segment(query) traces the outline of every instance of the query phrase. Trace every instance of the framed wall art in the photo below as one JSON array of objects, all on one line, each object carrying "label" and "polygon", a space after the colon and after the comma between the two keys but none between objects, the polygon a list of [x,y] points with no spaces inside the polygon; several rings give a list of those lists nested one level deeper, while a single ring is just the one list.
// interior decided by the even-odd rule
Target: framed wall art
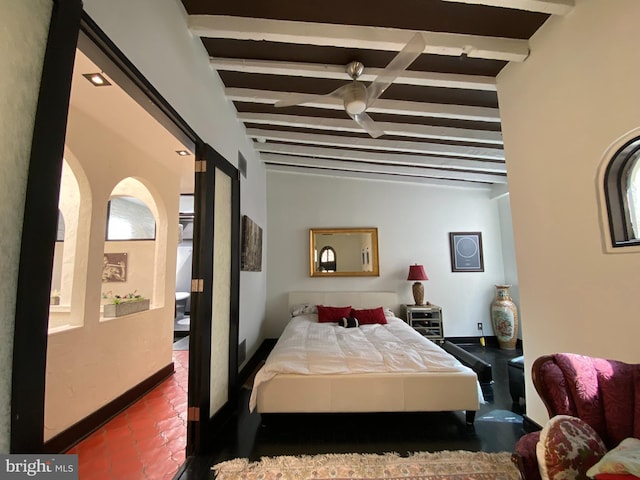
[{"label": "framed wall art", "polygon": [[112,282],[125,282],[127,278],[127,253],[104,253],[103,263],[102,280],[103,283]]},{"label": "framed wall art", "polygon": [[482,241],[482,236],[481,232],[449,232],[450,245],[451,267],[453,272],[484,272]]},{"label": "framed wall art", "polygon": [[262,254],[262,228],[260,227],[247,216],[243,214],[241,227],[242,229],[241,262],[241,271],[261,272]]}]

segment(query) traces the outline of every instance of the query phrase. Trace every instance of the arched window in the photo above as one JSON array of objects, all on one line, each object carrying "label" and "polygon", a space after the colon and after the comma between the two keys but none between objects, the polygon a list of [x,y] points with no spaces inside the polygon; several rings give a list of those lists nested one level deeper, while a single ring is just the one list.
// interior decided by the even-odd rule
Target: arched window
[{"label": "arched window", "polygon": [[640,244],[640,137],[636,137],[621,147],[613,156],[606,169],[604,179],[604,187],[612,246],[621,247]]},{"label": "arched window", "polygon": [[327,272],[336,272],[336,254],[334,249],[330,246],[324,246],[320,251],[320,261],[319,263],[320,267],[320,271]]},{"label": "arched window", "polygon": [[155,240],[156,226],[154,215],[143,201],[133,196],[112,196],[109,201],[108,207],[106,237],[107,240]]}]

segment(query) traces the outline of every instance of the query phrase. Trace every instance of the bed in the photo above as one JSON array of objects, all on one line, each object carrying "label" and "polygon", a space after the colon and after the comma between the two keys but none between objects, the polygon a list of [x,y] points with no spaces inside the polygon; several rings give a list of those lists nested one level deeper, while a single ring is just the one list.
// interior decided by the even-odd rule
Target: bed
[{"label": "bed", "polygon": [[[249,407],[261,413],[318,413],[466,411],[466,422],[471,425],[483,399],[476,373],[431,341],[423,337],[392,312],[398,312],[397,295],[391,292],[290,292],[289,297],[289,312],[294,313],[266,362],[256,375]],[[361,325],[355,328],[346,328],[336,323],[319,323],[317,313],[313,313],[316,305],[337,306],[350,306],[356,309],[371,309],[384,306],[386,324]]]}]

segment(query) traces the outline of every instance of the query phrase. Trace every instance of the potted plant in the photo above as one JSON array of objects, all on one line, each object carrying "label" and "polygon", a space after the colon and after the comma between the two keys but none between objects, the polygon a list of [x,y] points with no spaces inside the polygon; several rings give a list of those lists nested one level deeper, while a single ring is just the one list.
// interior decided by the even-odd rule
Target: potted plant
[{"label": "potted plant", "polygon": [[50,305],[59,305],[60,303],[60,293],[58,290],[54,289],[55,290],[51,291],[50,298]]},{"label": "potted plant", "polygon": [[150,301],[134,291],[133,293],[128,293],[124,295],[113,295],[111,292],[103,293],[102,297],[111,301],[104,305],[103,317],[108,318],[117,317],[134,313],[146,310],[148,310],[150,306]]}]

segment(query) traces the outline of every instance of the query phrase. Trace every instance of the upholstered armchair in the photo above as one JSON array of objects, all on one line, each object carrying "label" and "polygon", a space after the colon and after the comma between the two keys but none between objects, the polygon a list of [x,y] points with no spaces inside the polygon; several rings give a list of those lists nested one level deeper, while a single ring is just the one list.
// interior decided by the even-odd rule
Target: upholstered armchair
[{"label": "upholstered armchair", "polygon": [[[567,415],[579,418],[591,426],[603,441],[607,449],[615,448],[623,439],[630,437],[640,438],[640,364],[630,364],[617,361],[566,353],[542,356],[534,361],[532,368],[532,381],[548,411],[549,417],[560,415]],[[516,453],[521,457],[523,472],[526,480],[541,480],[536,454],[536,446],[540,437],[540,432],[533,432],[523,436],[516,444]]]}]

